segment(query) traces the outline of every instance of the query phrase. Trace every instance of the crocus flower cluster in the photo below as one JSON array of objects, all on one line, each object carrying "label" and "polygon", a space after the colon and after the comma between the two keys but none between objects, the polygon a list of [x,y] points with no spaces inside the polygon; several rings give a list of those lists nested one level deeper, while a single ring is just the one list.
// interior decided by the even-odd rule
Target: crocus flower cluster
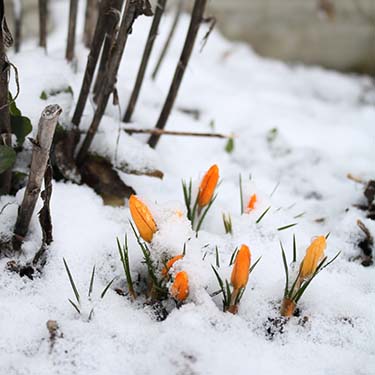
[{"label": "crocus flower cluster", "polygon": [[[183,255],[178,255],[173,257],[167,261],[164,267],[161,271],[161,277],[158,277],[157,272],[154,266],[155,261],[160,261],[153,259],[152,248],[150,249],[149,247],[152,240],[153,236],[157,230],[157,226],[153,217],[148,207],[137,196],[132,195],[129,200],[129,206],[132,218],[141,238],[149,244],[149,245],[143,244],[139,241],[140,245],[145,257],[145,262],[148,267],[150,282],[150,289],[147,294],[153,296],[153,291],[157,290],[159,293],[156,295],[160,296],[160,291],[167,290],[167,284],[170,279],[170,271],[174,264],[183,258]],[[180,303],[184,301],[188,297],[189,289],[188,274],[184,271],[180,271],[173,277],[173,281],[168,291],[170,296]]]},{"label": "crocus flower cluster", "polygon": [[[145,203],[133,194],[129,200],[130,211],[135,227],[131,224],[143,254],[149,277],[148,283],[149,287],[145,294],[152,299],[161,300],[170,296],[179,304],[186,300],[189,294],[189,278],[187,273],[183,270],[176,273],[174,269],[175,263],[183,260],[185,253],[164,259],[156,259],[155,252],[152,251],[152,239],[158,229],[157,224],[150,210]],[[297,303],[312,280],[320,271],[336,259],[338,253],[330,262],[326,263],[327,258],[324,254],[326,247],[326,237],[318,236],[311,243],[307,249],[304,257],[298,266],[296,262],[296,249],[295,236],[293,243],[293,268],[298,271],[291,283],[285,252],[281,244],[282,255],[286,277],[284,296],[280,310],[281,316],[290,317],[294,313]],[[232,268],[230,281],[222,279],[217,269],[212,267],[220,286],[220,292],[223,296],[223,310],[233,314],[237,313],[241,299],[247,286],[250,274],[260,259],[251,266],[251,253],[249,247],[243,243],[233,254],[229,264]],[[187,216],[191,222],[192,228],[198,232],[209,209],[216,197],[215,192],[219,178],[219,170],[217,165],[212,165],[201,180],[196,196],[193,197],[192,180],[187,184],[183,182],[184,197],[187,210]],[[137,295],[131,277],[126,236],[124,247],[119,246],[121,260],[124,266],[130,296],[135,299]],[[240,179],[241,203],[241,213],[248,213],[254,209],[257,203],[257,197],[255,193],[250,196],[246,205],[243,204],[241,177]],[[232,233],[232,224],[230,215],[223,215],[224,225],[227,233]],[[269,208],[262,215],[257,222],[268,212]],[[220,267],[218,260],[216,267]],[[184,214],[179,211],[178,215]],[[218,249],[216,249],[218,259]]]}]

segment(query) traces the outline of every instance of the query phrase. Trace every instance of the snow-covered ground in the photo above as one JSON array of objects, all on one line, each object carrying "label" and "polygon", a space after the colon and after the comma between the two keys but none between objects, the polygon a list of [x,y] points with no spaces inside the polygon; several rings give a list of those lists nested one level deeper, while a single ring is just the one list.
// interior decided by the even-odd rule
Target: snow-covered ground
[{"label": "snow-covered ground", "polygon": [[[225,150],[226,140],[211,138],[162,137],[155,152],[144,145],[147,136],[127,136],[122,131],[116,159],[137,168],[157,167],[165,173],[164,179],[121,174],[123,178],[150,207],[159,228],[153,239],[154,252],[167,250],[170,255],[180,254],[187,239],[186,257],[176,264],[176,270],[185,269],[190,277],[190,296],[181,308],[172,310],[166,320],[158,322],[150,309],[143,306],[142,300],[133,302],[113,291],[126,285],[115,239],[129,233],[130,262],[133,273],[144,272],[142,256],[129,227],[129,208],[104,206],[101,199],[90,188],[62,182],[54,183],[52,201],[54,239],[43,274],[32,281],[6,270],[7,259],[0,259],[0,373],[9,375],[48,374],[268,374],[375,375],[375,298],[374,266],[366,268],[351,259],[359,254],[358,242],[362,235],[355,222],[360,218],[375,235],[375,224],[351,204],[363,202],[362,186],[346,179],[348,171],[367,180],[375,175],[375,101],[369,78],[343,75],[316,67],[292,66],[258,57],[248,46],[227,41],[215,30],[201,54],[196,48],[185,75],[175,108],[199,109],[199,120],[174,109],[166,127],[171,130],[206,132],[211,130],[235,136],[234,151],[229,155]],[[74,92],[73,103],[68,94],[50,98],[51,102],[58,101],[64,108],[63,120],[69,119],[81,84],[87,53],[80,43],[77,47],[77,71],[64,60],[68,2],[61,1],[53,4],[53,14],[58,26],[48,40],[48,55],[35,47],[35,40],[25,43],[20,54],[8,56],[19,69],[21,90],[17,105],[34,125],[47,102],[39,98],[42,91],[71,86]],[[284,286],[284,275],[279,243],[281,239],[290,259],[292,250],[292,237],[295,232],[300,258],[313,237],[330,233],[326,254],[331,258],[341,249],[341,256],[314,280],[299,304],[301,317],[292,317],[281,334],[267,335],[270,319],[277,317]],[[210,264],[215,264],[215,245],[219,249],[221,261],[220,274],[230,277],[229,259],[235,247],[244,243],[250,247],[253,260],[263,257],[252,274],[237,315],[222,312],[220,296],[209,297],[219,288]],[[134,116],[134,127],[151,127],[155,124],[171,80],[189,20],[184,16],[156,83],[151,81],[148,72]],[[220,168],[218,196],[197,239],[193,234],[187,220],[178,216],[178,210],[185,211],[180,180],[192,177],[197,184],[206,170],[215,162]],[[150,23],[150,19],[138,19],[129,40],[121,67],[117,86],[123,113],[132,88]],[[109,105],[92,148],[114,159],[119,125],[118,107]],[[24,248],[23,261],[29,260],[40,246],[41,234],[35,214]],[[255,210],[247,215],[240,215],[238,174],[244,179],[244,196],[256,193],[259,197]],[[82,298],[82,315],[78,314],[67,301],[74,296],[64,268],[63,257],[67,260]],[[17,204],[6,206],[0,217],[0,233],[12,231],[17,211]],[[163,20],[150,65],[152,69],[172,20],[169,15]],[[59,334],[52,348],[46,324],[47,320],[57,320]],[[232,214],[233,236],[225,234],[222,219],[223,212]],[[97,270],[92,301],[86,298],[93,264]],[[9,202],[20,202],[24,194],[21,190],[16,197],[1,197],[0,208]],[[85,112],[83,128],[89,126],[93,106],[89,103]],[[115,282],[102,301],[99,294],[114,276]],[[270,211],[259,224],[254,223],[269,205]],[[283,232],[276,229],[292,223],[299,223]],[[207,27],[201,27],[198,43],[204,35]],[[94,306],[93,319],[88,322],[87,317]],[[78,30],[82,30],[82,8]]]}]

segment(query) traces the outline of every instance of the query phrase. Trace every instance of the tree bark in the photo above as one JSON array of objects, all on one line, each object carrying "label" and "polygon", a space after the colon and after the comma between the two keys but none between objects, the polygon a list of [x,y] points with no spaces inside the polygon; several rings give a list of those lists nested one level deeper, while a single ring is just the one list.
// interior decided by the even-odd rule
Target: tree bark
[{"label": "tree bark", "polygon": [[56,105],[48,105],[43,111],[39,121],[37,138],[33,143],[33,150],[29,177],[25,192],[21,206],[19,207],[17,219],[14,230],[13,246],[15,250],[19,250],[28,231],[29,226],[41,188],[42,182],[45,175],[48,159],[49,161],[50,150],[57,122],[62,110],[60,106]]},{"label": "tree bark", "polygon": [[117,78],[117,74],[123,53],[127,40],[129,34],[132,30],[132,26],[138,15],[146,14],[143,5],[145,0],[127,0],[119,31],[117,37],[116,41],[111,51],[111,55],[107,67],[105,75],[106,79],[100,93],[94,117],[76,159],[78,166],[82,165],[105,111],[111,93],[114,91]]},{"label": "tree bark", "polygon": [[98,20],[96,26],[95,31],[91,45],[90,52],[87,59],[87,63],[81,88],[77,104],[73,115],[72,122],[77,128],[80,123],[81,119],[87,100],[89,94],[92,81],[98,59],[103,42],[105,34],[105,21],[106,15],[109,10],[110,0],[102,0],[100,7],[100,11]]},{"label": "tree bark", "polygon": [[96,104],[101,87],[103,83],[104,76],[108,61],[110,56],[111,50],[116,39],[116,35],[118,31],[118,26],[121,19],[121,11],[124,0],[112,0],[112,4],[111,6],[112,10],[109,15],[107,22],[107,32],[106,32],[104,44],[98,69],[93,90],[94,94],[94,100]]},{"label": "tree bark", "polygon": [[178,0],[178,3],[174,19],[171,28],[163,46],[159,57],[152,74],[152,80],[155,80],[158,73],[161,65],[169,48],[172,39],[176,29],[181,16],[183,5],[183,0]]},{"label": "tree bark", "polygon": [[39,0],[39,46],[44,48],[47,49],[47,12],[48,12],[47,8],[48,4],[48,0]]},{"label": "tree bark", "polygon": [[92,42],[96,24],[98,19],[98,12],[99,8],[98,4],[98,0],[87,0],[86,6],[85,17],[84,29],[83,38],[84,43],[87,48],[90,48]]},{"label": "tree bark", "polygon": [[144,50],[141,62],[136,79],[130,99],[123,119],[124,122],[130,122],[133,113],[136,105],[143,81],[149,60],[158,32],[160,21],[166,6],[167,0],[158,0],[156,7],[155,12],[152,23]]},{"label": "tree bark", "polygon": [[69,62],[73,60],[74,56],[75,45],[76,35],[76,26],[77,20],[78,4],[78,0],[70,0],[69,17],[68,35],[67,37],[66,58]]},{"label": "tree bark", "polygon": [[[175,72],[166,100],[156,125],[156,129],[164,129],[174,104],[180,86],[184,75],[185,70],[191,55],[198,32],[204,13],[207,1],[208,0],[195,0],[194,6],[189,27],[182,52],[178,63]],[[153,134],[149,139],[148,143],[150,147],[155,148],[160,138],[160,135]]]}]

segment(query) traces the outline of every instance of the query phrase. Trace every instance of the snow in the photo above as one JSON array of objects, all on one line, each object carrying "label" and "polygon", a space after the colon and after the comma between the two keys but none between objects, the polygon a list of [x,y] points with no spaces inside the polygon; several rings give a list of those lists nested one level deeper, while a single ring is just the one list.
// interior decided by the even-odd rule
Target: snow
[{"label": "snow", "polygon": [[[212,122],[216,132],[235,135],[233,154],[225,153],[225,140],[210,138],[162,137],[156,151],[145,145],[146,135],[129,136],[122,132],[116,149],[120,120],[118,108],[110,104],[93,144],[93,150],[134,169],[161,169],[164,173],[164,180],[121,173],[122,177],[150,207],[159,228],[151,243],[155,254],[179,255],[186,242],[186,256],[174,265],[172,272],[184,270],[189,274],[190,296],[180,310],[168,306],[170,313],[165,321],[157,322],[150,307],[144,307],[142,298],[134,302],[115,293],[114,288],[125,288],[125,280],[116,245],[128,232],[132,275],[145,271],[141,253],[129,225],[130,212],[127,207],[107,207],[89,187],[54,181],[51,205],[54,237],[43,274],[32,281],[7,271],[7,258],[0,259],[0,373],[12,375],[50,374],[281,374],[369,375],[375,373],[375,348],[374,266],[366,268],[352,258],[360,253],[357,244],[362,235],[355,223],[360,218],[374,234],[375,224],[351,204],[363,202],[362,186],[346,179],[348,171],[369,180],[375,173],[375,97],[368,89],[370,78],[341,74],[316,67],[292,66],[259,57],[248,46],[227,41],[215,30],[202,53],[194,51],[167,127],[171,130],[208,132]],[[48,40],[48,54],[35,47],[36,40],[26,42],[17,56],[10,52],[9,58],[19,69],[21,92],[16,104],[35,125],[45,105],[56,101],[65,108],[61,124],[66,126],[77,99],[88,52],[80,43],[77,47],[77,62],[69,67],[64,60],[68,3],[53,2],[52,13],[59,25]],[[300,302],[301,318],[293,317],[284,328],[284,332],[271,338],[265,333],[270,320],[277,317],[284,286],[284,276],[279,241],[283,243],[290,261],[292,253],[292,235],[296,234],[299,258],[303,256],[312,238],[330,232],[326,254],[331,258],[340,250],[341,256],[314,280]],[[244,243],[250,246],[253,262],[261,256],[261,260],[251,275],[237,316],[222,312],[221,296],[209,297],[219,288],[210,264],[215,264],[215,245],[219,248],[222,277],[230,278],[229,260],[234,249]],[[134,115],[134,127],[154,127],[165,98],[189,21],[184,15],[157,80],[146,79]],[[185,217],[181,181],[192,178],[196,187],[207,169],[215,162],[221,171],[217,197],[197,238]],[[128,42],[117,83],[122,113],[126,107],[150,23],[149,19],[138,19]],[[0,208],[9,203],[0,216],[0,233],[11,233],[23,191],[15,197],[0,197]],[[29,260],[40,247],[41,235],[38,220],[34,214],[21,261]],[[75,299],[64,268],[63,257],[67,261],[82,298],[82,314],[78,315],[67,299]],[[241,216],[238,178],[241,172],[245,199],[256,192],[258,199],[255,209]],[[152,69],[173,18],[170,14],[163,20],[150,65]],[[57,320],[61,334],[51,349],[46,321]],[[63,93],[42,101],[40,92],[72,86],[74,97]],[[222,212],[232,214],[233,236],[224,233]],[[93,296],[87,299],[91,270],[97,265]],[[88,128],[93,111],[93,105],[88,102],[82,127]],[[199,121],[181,112],[178,108],[200,109]],[[99,294],[115,276],[116,280],[102,300]],[[296,222],[296,227],[281,231],[276,228]],[[270,210],[260,223],[255,222],[269,205]],[[81,5],[78,30],[82,30],[83,9]],[[203,26],[197,41],[201,39],[207,30]],[[94,306],[93,319],[86,319]],[[309,319],[301,325],[304,315]]]}]

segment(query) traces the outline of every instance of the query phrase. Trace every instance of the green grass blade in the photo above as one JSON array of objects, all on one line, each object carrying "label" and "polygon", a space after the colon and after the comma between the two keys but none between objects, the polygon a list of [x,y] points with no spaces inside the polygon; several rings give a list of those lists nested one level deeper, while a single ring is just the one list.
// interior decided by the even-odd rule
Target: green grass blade
[{"label": "green grass blade", "polygon": [[207,207],[198,223],[198,225],[196,231],[199,232],[199,231],[204,219],[206,216],[210,208],[214,202],[217,197],[217,193],[211,200]]},{"label": "green grass blade", "polygon": [[211,268],[212,268],[217,279],[221,290],[223,294],[223,307],[227,306],[226,305],[226,302],[228,298],[226,291],[224,287],[224,285],[223,281],[220,276],[216,269],[211,264]]},{"label": "green grass blade", "polygon": [[334,262],[341,253],[341,251],[339,251],[334,257],[319,270],[319,272],[330,265],[330,264]]},{"label": "green grass blade", "polygon": [[219,291],[216,291],[210,294],[211,299],[212,298],[224,292],[221,290],[217,290]]},{"label": "green grass blade", "polygon": [[263,257],[259,257],[255,263],[251,266],[249,270],[249,274],[252,272],[261,259]]},{"label": "green grass blade", "polygon": [[108,290],[116,278],[115,276],[107,285],[104,290],[103,290],[101,294],[101,298],[103,299]]},{"label": "green grass blade", "polygon": [[129,256],[129,252],[127,234],[125,234],[124,246],[123,251],[123,258],[124,260],[123,265],[125,273],[129,291],[132,297],[132,298],[136,298],[136,295],[134,289],[133,281],[131,276],[130,267]]},{"label": "green grass blade", "polygon": [[312,276],[303,284],[295,294],[295,295],[293,298],[293,300],[297,303],[302,296],[305,291],[310,284],[311,282],[316,276],[319,272],[325,262],[326,262],[327,258],[328,257],[324,257],[322,261],[320,262]]},{"label": "green grass blade", "polygon": [[238,250],[238,248],[237,246],[231,256],[229,264],[230,267],[233,263]]},{"label": "green grass blade", "polygon": [[295,263],[297,259],[297,253],[296,238],[294,233],[293,236],[293,263]]},{"label": "green grass blade", "polygon": [[185,181],[183,180],[182,179],[182,184],[184,199],[187,210],[187,216],[190,221],[191,219],[191,195],[189,195],[189,192]]},{"label": "green grass blade", "polygon": [[80,310],[76,304],[70,299],[68,299],[68,300],[74,308],[79,314],[81,314]]},{"label": "green grass blade", "polygon": [[284,267],[285,275],[285,283],[284,294],[284,298],[287,296],[288,292],[289,277],[289,273],[287,261],[285,252],[281,241],[280,240],[280,245],[282,254],[282,258]]},{"label": "green grass blade", "polygon": [[273,190],[270,195],[270,197],[272,197],[280,185],[280,180],[275,186]]},{"label": "green grass blade", "polygon": [[92,318],[94,313],[94,309],[93,307],[90,311],[88,318],[88,321],[91,321]]},{"label": "green grass blade", "polygon": [[278,231],[280,231],[288,229],[297,225],[299,223],[293,223],[291,224],[290,224],[280,227],[277,228]]},{"label": "green grass blade", "polygon": [[216,245],[215,249],[216,257],[216,267],[219,268],[220,268],[220,261],[218,248]]},{"label": "green grass blade", "polygon": [[302,217],[307,213],[305,212],[301,212],[301,213],[293,217],[295,219],[297,219]]},{"label": "green grass blade", "polygon": [[199,193],[198,193],[195,200],[193,207],[193,209],[191,215],[191,221],[190,219],[192,227],[194,230],[194,226],[195,220],[196,212],[198,205],[198,203]]},{"label": "green grass blade", "polygon": [[80,296],[75,284],[73,278],[66,261],[64,257],[63,260],[68,277],[73,290],[78,304],[80,304]]},{"label": "green grass blade", "polygon": [[141,241],[139,236],[135,229],[135,228],[131,221],[129,221],[132,229],[137,239],[137,241],[144,256],[144,258],[146,265],[148,269],[148,272],[153,282],[155,287],[159,285],[160,284],[155,274],[155,270],[153,264],[150,254],[150,252],[146,244]]},{"label": "green grass blade", "polygon": [[235,300],[235,305],[239,304],[241,300],[246,289],[246,287],[242,288],[241,289],[237,296]]},{"label": "green grass blade", "polygon": [[226,288],[226,295],[227,297],[225,302],[225,306],[227,306],[227,308],[230,304],[231,297],[231,293],[230,286],[228,280],[225,280]]},{"label": "green grass blade", "polygon": [[264,217],[268,212],[270,210],[271,206],[269,206],[261,215],[256,221],[256,224],[259,224]]},{"label": "green grass blade", "polygon": [[243,175],[239,174],[239,182],[240,198],[240,204],[241,216],[244,212],[243,201],[243,195],[242,180],[242,176]]},{"label": "green grass blade", "polygon": [[95,275],[95,266],[94,264],[90,280],[89,290],[88,292],[88,296],[90,297],[93,290],[94,279]]}]

